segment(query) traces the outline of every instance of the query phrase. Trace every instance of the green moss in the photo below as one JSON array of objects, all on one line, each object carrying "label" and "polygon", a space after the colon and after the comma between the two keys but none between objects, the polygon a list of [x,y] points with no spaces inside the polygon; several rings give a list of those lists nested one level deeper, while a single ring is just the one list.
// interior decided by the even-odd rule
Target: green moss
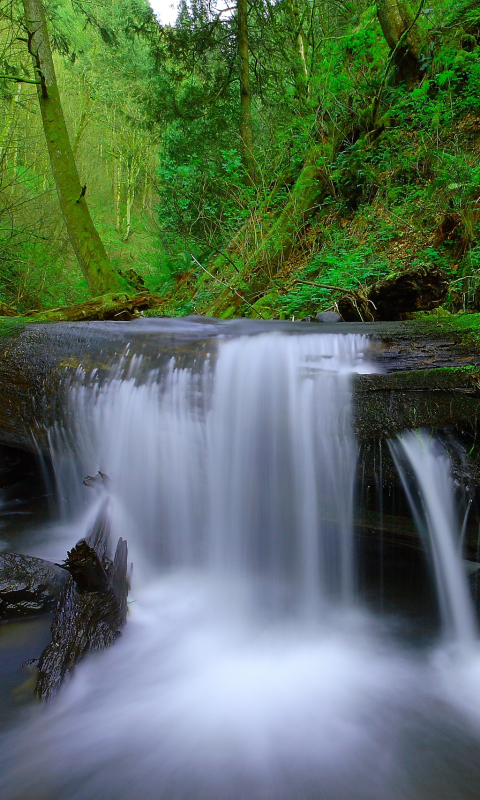
[{"label": "green moss", "polygon": [[28,318],[20,317],[0,317],[0,338],[10,338],[19,334],[24,330],[25,326],[31,322]]},{"label": "green moss", "polygon": [[231,305],[230,304],[219,316],[220,319],[230,319],[236,316],[236,310],[235,306]]},{"label": "green moss", "polygon": [[[269,319],[274,318],[279,316],[278,307],[278,295],[275,291],[274,293],[268,293],[262,297],[253,304],[253,308],[261,314],[263,318]],[[252,311],[251,316],[254,316]]]},{"label": "green moss", "polygon": [[354,390],[355,427],[359,439],[370,439],[375,436],[389,437],[405,429],[414,429],[422,427],[441,428],[460,423],[471,423],[480,416],[480,403],[478,395],[478,388],[480,384],[480,369],[475,366],[415,370],[381,375],[367,375],[359,376],[355,379]]},{"label": "green moss", "polygon": [[420,320],[410,323],[416,331],[432,339],[439,338],[445,338],[468,347],[472,347],[477,348],[480,344],[480,313],[467,313],[465,314],[451,315],[447,317],[431,317],[424,320]]}]

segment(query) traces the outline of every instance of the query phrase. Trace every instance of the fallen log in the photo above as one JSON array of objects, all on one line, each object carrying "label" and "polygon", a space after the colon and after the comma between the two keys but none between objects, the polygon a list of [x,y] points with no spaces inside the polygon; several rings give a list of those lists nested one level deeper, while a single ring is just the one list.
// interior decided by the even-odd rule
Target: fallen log
[{"label": "fallen log", "polygon": [[102,505],[88,536],[80,541],[68,554],[64,563],[60,566],[70,574],[57,606],[51,629],[52,640],[41,655],[38,666],[38,675],[35,693],[40,699],[48,701],[54,697],[63,681],[72,674],[76,666],[87,653],[103,649],[111,645],[120,635],[120,629],[126,622],[128,586],[127,567],[127,543],[119,538],[113,562],[108,558],[107,553],[110,525],[108,513],[108,498]]},{"label": "fallen log", "polygon": [[50,322],[101,321],[105,320],[128,321],[145,311],[154,308],[162,302],[162,298],[145,291],[139,294],[132,296],[120,293],[112,293],[103,295],[81,303],[40,312],[30,312],[25,316],[37,322]]},{"label": "fallen log", "polygon": [[448,279],[443,270],[434,266],[419,266],[387,277],[364,289],[346,291],[337,302],[338,310],[345,322],[363,322],[403,320],[408,313],[433,310],[439,306],[445,298],[448,288]]}]

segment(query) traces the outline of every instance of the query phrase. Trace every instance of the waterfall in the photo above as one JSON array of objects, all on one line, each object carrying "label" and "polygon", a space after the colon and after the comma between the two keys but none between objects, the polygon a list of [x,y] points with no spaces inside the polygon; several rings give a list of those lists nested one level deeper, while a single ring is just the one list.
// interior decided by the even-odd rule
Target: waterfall
[{"label": "waterfall", "polygon": [[[156,327],[145,320],[144,333],[148,346],[122,344],[115,364],[77,373],[67,392],[62,415],[49,437],[62,518],[45,531],[43,556],[58,560],[86,531],[105,492],[109,492],[113,537],[127,538],[134,567],[127,625],[113,648],[87,657],[50,705],[38,707],[0,738],[2,800],[242,800],[465,800],[480,796],[480,658],[435,658],[407,647],[385,620],[366,610],[355,595],[356,575],[353,521],[357,448],[352,425],[351,375],[371,369],[365,359],[366,337],[354,334],[298,333],[287,327],[266,334],[266,326],[251,323],[252,335],[239,335],[238,324],[196,323],[196,336],[174,339],[169,357],[156,354]],[[441,606],[457,637],[470,642],[474,636],[456,551],[452,573],[443,562],[455,547],[450,539],[452,485],[445,462],[425,445],[421,453],[407,435],[393,448],[404,472],[402,451],[411,452],[424,502],[419,512],[443,538],[435,555],[440,586],[448,586]],[[82,479],[100,470],[107,478],[93,489],[82,485]]]},{"label": "waterfall", "polygon": [[65,424],[51,432],[53,461],[60,494],[70,514],[82,504],[82,477],[100,470],[108,475],[126,536],[140,556],[159,568],[202,567],[225,576],[247,576],[266,606],[280,613],[284,607],[310,615],[325,599],[351,601],[353,588],[353,493],[357,451],[352,429],[350,375],[363,367],[364,336],[356,335],[300,335],[262,334],[218,341],[209,353],[197,352],[189,366],[179,365],[173,357],[165,367],[149,369],[143,381],[137,376],[145,367],[140,358],[124,377],[116,366],[107,381],[81,373],[71,390]]},{"label": "waterfall", "polygon": [[[433,564],[440,607],[445,634],[452,640],[462,646],[471,646],[476,639],[476,630],[472,604],[458,546],[461,536],[455,515],[454,498],[454,488],[449,457],[438,441],[426,431],[406,432],[389,443],[391,451],[408,498],[417,525]],[[407,464],[413,473],[415,480],[413,484],[408,473]]]}]

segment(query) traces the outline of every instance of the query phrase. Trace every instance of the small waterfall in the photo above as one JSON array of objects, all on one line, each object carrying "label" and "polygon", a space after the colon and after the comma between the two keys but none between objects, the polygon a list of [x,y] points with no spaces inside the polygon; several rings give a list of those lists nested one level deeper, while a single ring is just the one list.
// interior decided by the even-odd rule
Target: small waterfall
[{"label": "small waterfall", "polygon": [[298,335],[262,334],[218,341],[209,351],[196,352],[189,365],[179,365],[173,357],[165,368],[146,370],[140,359],[130,365],[127,377],[120,373],[121,363],[104,382],[95,374],[79,374],[78,383],[71,389],[68,422],[51,432],[53,460],[61,498],[70,512],[81,507],[82,476],[100,469],[111,478],[111,489],[124,520],[124,535],[156,568],[203,567],[226,576],[247,576],[266,606],[282,611],[282,606],[309,614],[326,598],[349,602],[353,589],[353,492],[357,450],[352,430],[350,375],[361,368],[366,339],[358,335]]},{"label": "small waterfall", "polygon": [[[379,619],[355,601],[353,513],[357,447],[352,427],[351,374],[370,370],[363,357],[367,339],[359,335],[266,332],[255,323],[254,335],[222,337],[228,326],[199,323],[206,334],[164,348],[158,360],[151,338],[148,347],[123,347],[113,368],[78,372],[50,442],[63,519],[50,529],[64,536],[54,560],[83,535],[103,495],[81,485],[84,475],[107,474],[113,533],[127,539],[134,564],[129,621],[114,647],[86,658],[52,704],[38,707],[0,740],[2,800],[201,800],[453,800],[470,800],[480,795],[480,657],[474,648],[461,650],[421,643],[415,652],[393,633],[385,617]],[[432,548],[446,626],[455,640],[472,644],[475,633],[455,540],[452,484],[446,456],[423,435],[406,434],[391,446],[420,527]],[[377,471],[379,493],[386,462],[382,457]],[[145,335],[156,337],[149,321]]]},{"label": "small waterfall", "polygon": [[[389,443],[391,451],[404,487],[419,531],[422,536],[433,563],[441,612],[445,633],[452,640],[462,646],[472,645],[476,638],[476,629],[472,604],[458,546],[461,536],[455,514],[454,499],[454,488],[449,457],[438,441],[425,431],[404,433]],[[407,466],[413,473],[416,481],[412,482]]]}]

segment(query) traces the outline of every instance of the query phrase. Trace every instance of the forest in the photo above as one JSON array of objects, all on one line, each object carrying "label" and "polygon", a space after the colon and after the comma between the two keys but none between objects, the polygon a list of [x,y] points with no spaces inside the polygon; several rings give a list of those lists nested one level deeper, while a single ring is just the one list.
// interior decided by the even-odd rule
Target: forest
[{"label": "forest", "polygon": [[201,0],[179,3],[175,25],[162,25],[146,0],[8,0],[1,6],[0,129],[0,302],[2,315],[38,315],[105,296],[142,297],[132,313],[150,315],[306,319],[323,310],[339,310],[349,297],[363,297],[377,281],[414,271],[441,276],[446,288],[439,308],[415,312],[414,316],[456,314],[480,309],[480,8],[476,0],[380,0],[375,4],[362,0],[240,0],[232,7]]}]

